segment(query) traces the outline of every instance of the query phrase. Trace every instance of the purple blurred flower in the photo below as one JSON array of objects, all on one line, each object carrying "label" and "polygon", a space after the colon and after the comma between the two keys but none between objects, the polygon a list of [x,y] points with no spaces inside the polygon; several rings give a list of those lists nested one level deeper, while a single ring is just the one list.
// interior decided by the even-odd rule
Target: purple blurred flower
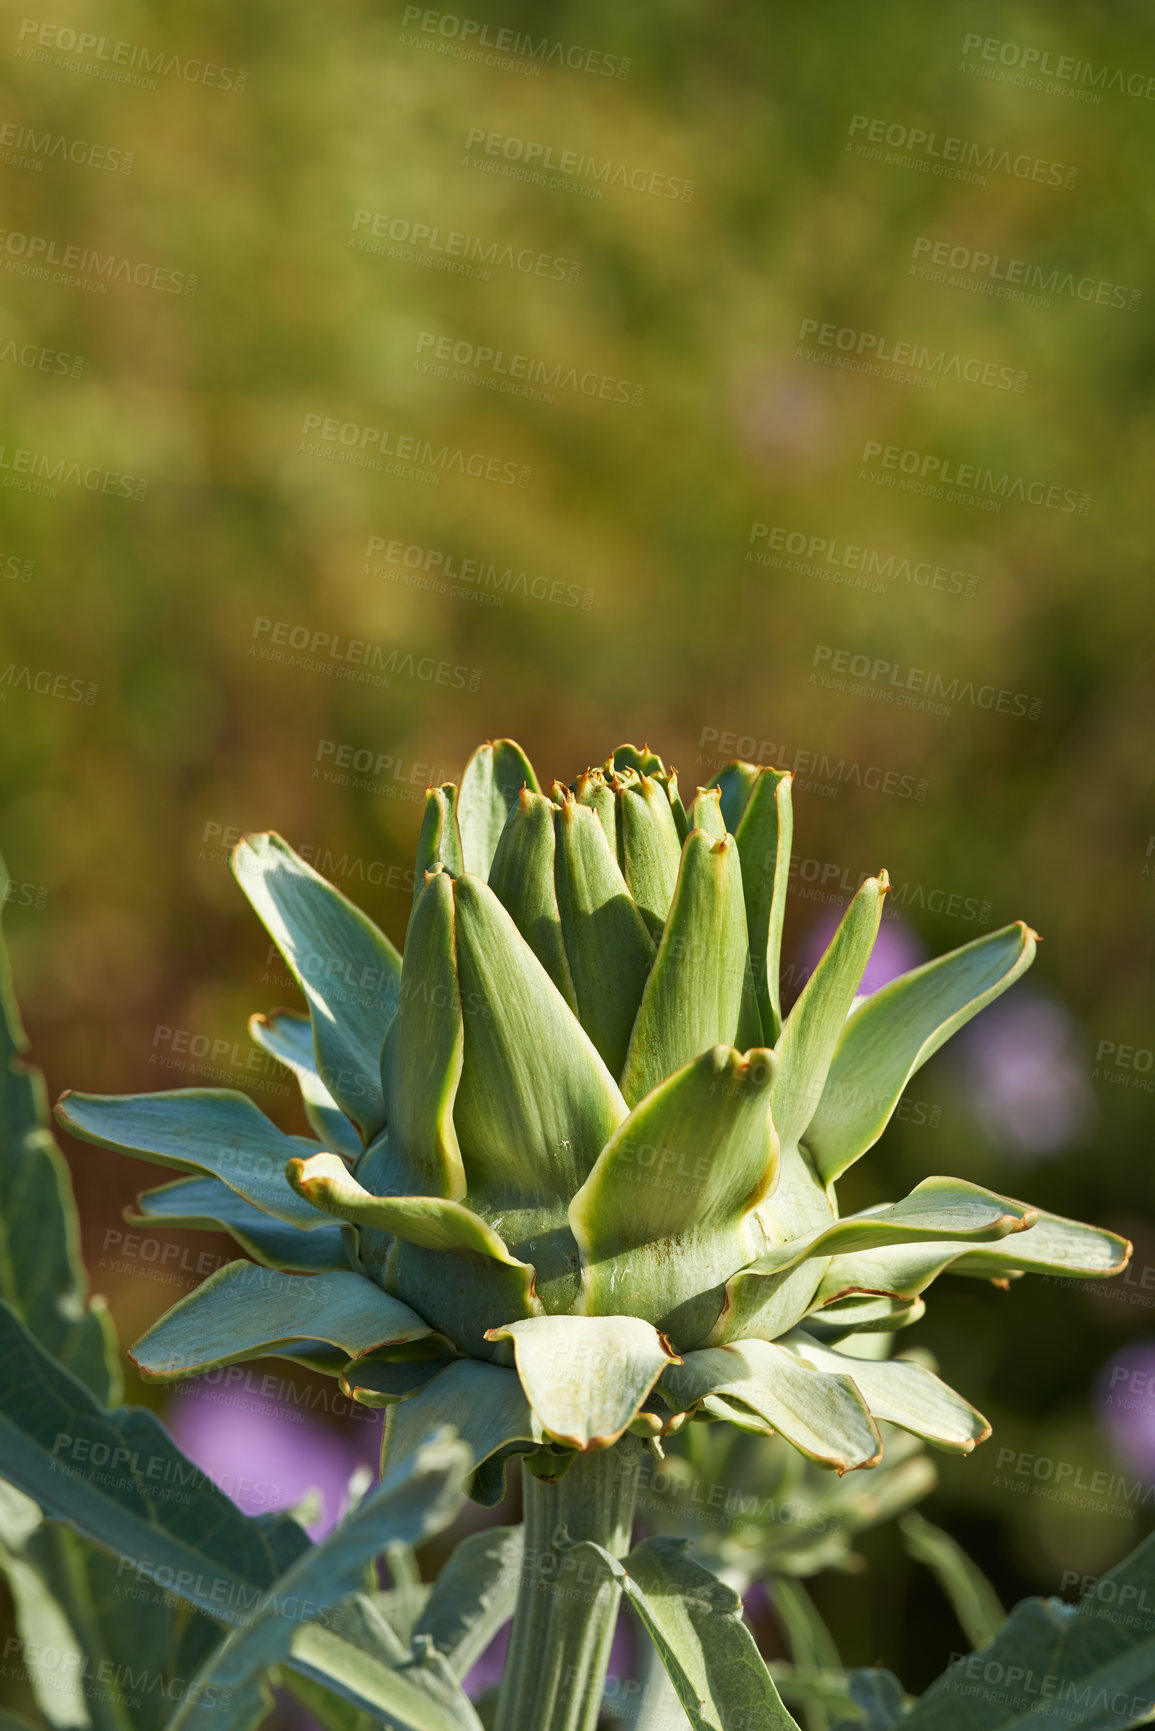
[{"label": "purple blurred flower", "polygon": [[1115,1354],[1099,1374],[1095,1391],[1100,1421],[1122,1465],[1149,1481],[1155,1479],[1155,1400],[1150,1391],[1155,1388],[1155,1341],[1136,1341],[1128,1344]]},{"label": "purple blurred flower", "polygon": [[279,1399],[234,1390],[226,1382],[217,1387],[205,1379],[182,1386],[167,1414],[167,1425],[179,1446],[246,1514],[255,1515],[293,1507],[312,1489],[322,1493],[322,1514],[307,1530],[314,1539],[323,1537],[339,1520],[350,1477],[359,1465],[377,1466],[380,1448],[382,1415],[366,1411],[364,1421],[332,1426]]},{"label": "purple blurred flower", "polygon": [[1062,1003],[1036,990],[1019,986],[1012,996],[991,1006],[960,1036],[955,1055],[963,1070],[967,1094],[977,1121],[992,1141],[1028,1160],[1053,1156],[1077,1139],[1095,1122],[1096,1106],[1076,1023]]}]

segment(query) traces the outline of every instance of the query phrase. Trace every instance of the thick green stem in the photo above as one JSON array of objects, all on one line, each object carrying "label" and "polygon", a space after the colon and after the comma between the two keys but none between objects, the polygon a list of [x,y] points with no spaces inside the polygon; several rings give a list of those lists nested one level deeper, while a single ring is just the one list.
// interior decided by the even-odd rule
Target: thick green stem
[{"label": "thick green stem", "polygon": [[562,1479],[546,1483],[523,1469],[525,1558],[494,1731],[595,1731],[621,1593],[596,1558],[559,1551],[552,1541],[561,1526],[572,1540],[593,1540],[620,1558],[629,1550],[642,1449],[638,1439],[626,1435],[615,1447],[579,1456]]}]

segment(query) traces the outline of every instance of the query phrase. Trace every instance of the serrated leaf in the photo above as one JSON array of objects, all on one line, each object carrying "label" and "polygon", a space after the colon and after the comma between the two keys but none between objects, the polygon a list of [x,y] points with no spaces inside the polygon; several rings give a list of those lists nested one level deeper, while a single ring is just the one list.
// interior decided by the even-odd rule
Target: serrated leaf
[{"label": "serrated leaf", "polygon": [[675,891],[653,966],[646,983],[631,1036],[621,1082],[623,1096],[633,1106],[671,1074],[719,1042],[744,1052],[761,1043],[761,1028],[751,974],[741,867],[734,838],[715,841],[703,831],[691,832],[684,847]]},{"label": "serrated leaf", "polygon": [[1155,1587],[1155,1535],[1097,1581],[1076,1609],[1055,1599],[1026,1599],[1014,1607],[996,1638],[979,1652],[957,1661],[921,1695],[902,1722],[904,1731],[953,1731],[963,1721],[970,1731],[1048,1731],[1051,1727],[1075,1731],[1119,1731],[1147,1721],[1155,1709],[1155,1621],[1149,1608]]},{"label": "serrated leaf", "polygon": [[754,1338],[686,1354],[684,1364],[667,1369],[657,1390],[676,1410],[687,1411],[701,1401],[705,1411],[767,1434],[775,1430],[807,1457],[840,1473],[875,1464],[882,1454],[879,1434],[863,1397],[851,1376],[818,1370],[776,1344]]},{"label": "serrated leaf", "polygon": [[381,1046],[397,1005],[401,966],[400,954],[370,919],[298,856],[278,834],[247,837],[232,853],[232,871],[297,981],[309,1005],[319,1077],[333,1098],[366,1139],[382,1127],[384,1116],[379,1073]]},{"label": "serrated leaf", "polygon": [[[68,1167],[53,1139],[43,1076],[24,1061],[28,1046],[15,997],[6,945],[0,936],[0,1298],[11,1305],[37,1339],[104,1400],[119,1398],[120,1383],[115,1337],[102,1301],[90,1301],[80,1248],[79,1230]],[[4,906],[10,879],[0,860],[0,910]]]},{"label": "serrated leaf", "polygon": [[1017,980],[1033,961],[1036,935],[1021,921],[978,939],[893,980],[869,996],[849,1017],[841,1032],[821,1097],[803,1139],[821,1179],[830,1184],[880,1138],[911,1076],[959,1029]]},{"label": "serrated leaf", "polygon": [[756,1048],[744,1057],[733,1049],[717,1045],[670,1076],[640,1102],[609,1139],[588,1179],[570,1203],[570,1222],[582,1256],[583,1309],[590,1313],[624,1312],[643,1318],[690,1345],[702,1340],[718,1318],[729,1273],[754,1258],[765,1240],[751,1210],[770,1192],[777,1175],[777,1146],[767,1102],[777,1072],[772,1053]]},{"label": "serrated leaf", "polygon": [[617,1581],[654,1642],[692,1728],[696,1731],[768,1731],[796,1731],[795,1723],[783,1705],[751,1634],[742,1621],[742,1604],[736,1592],[685,1554],[684,1541],[653,1537],[636,1546],[623,1560],[587,1540],[571,1547],[597,1556],[612,1578]]},{"label": "serrated leaf", "polygon": [[275,1010],[268,1015],[255,1014],[249,1018],[249,1031],[255,1043],[274,1057],[294,1074],[300,1088],[306,1118],[322,1145],[353,1160],[361,1153],[361,1140],[354,1126],[336,1104],[319,1076],[310,1017],[288,1010]]},{"label": "serrated leaf", "polygon": [[148,1380],[171,1380],[268,1354],[270,1350],[318,1340],[337,1346],[348,1359],[389,1342],[413,1341],[433,1332],[421,1317],[362,1275],[351,1271],[311,1276],[288,1275],[239,1260],[220,1269],[155,1323],[132,1348],[132,1357]]},{"label": "serrated leaf", "polygon": [[876,877],[867,877],[856,893],[828,945],[783,1024],[776,1050],[782,1070],[773,1105],[777,1127],[783,1148],[799,1144],[819,1104],[836,1046],[871,954],[882,917],[883,901],[890,884],[885,870]]},{"label": "serrated leaf", "polygon": [[280,1221],[252,1206],[221,1180],[213,1177],[182,1178],[139,1194],[136,1205],[125,1210],[125,1222],[135,1225],[160,1224],[176,1228],[227,1232],[255,1260],[270,1268],[303,1273],[339,1271],[349,1268],[340,1227],[305,1231]]},{"label": "serrated leaf", "polygon": [[630,1315],[586,1316],[553,1315],[521,1320],[487,1331],[487,1339],[512,1339],[518,1375],[527,1397],[544,1430],[558,1441],[581,1451],[613,1445],[628,1428],[674,1354],[666,1341],[651,1324]]},{"label": "serrated leaf", "polygon": [[[470,1463],[469,1449],[445,1433],[427,1439],[402,1466],[390,1473],[327,1538],[294,1562],[241,1626],[230,1633],[201,1670],[186,1701],[179,1706],[169,1722],[169,1731],[206,1731],[215,1724],[222,1731],[246,1731],[252,1701],[259,1702],[262,1682],[271,1669],[290,1656],[296,1628],[323,1620],[327,1612],[358,1587],[367,1562],[393,1542],[415,1545],[447,1526],[458,1512]],[[207,1706],[201,1696],[208,1690],[229,1692],[229,1707]]]},{"label": "serrated leaf", "polygon": [[523,786],[534,792],[540,791],[532,765],[520,747],[512,740],[500,739],[478,747],[466,764],[457,798],[457,822],[461,839],[462,869],[485,880],[488,876],[500,836],[509,814],[517,804]]},{"label": "serrated leaf", "polygon": [[66,1091],[56,1106],[57,1116],[66,1129],[91,1143],[171,1168],[218,1178],[260,1211],[307,1231],[329,1226],[324,1217],[294,1193],[284,1174],[287,1160],[321,1152],[319,1145],[305,1138],[283,1134],[245,1095],[233,1091],[190,1089],[149,1095],[99,1096]]},{"label": "serrated leaf", "polygon": [[521,1575],[523,1556],[523,1529],[519,1527],[493,1527],[469,1535],[459,1544],[437,1578],[422,1613],[415,1626],[415,1635],[427,1635],[447,1660],[456,1678],[464,1678],[514,1612]]}]

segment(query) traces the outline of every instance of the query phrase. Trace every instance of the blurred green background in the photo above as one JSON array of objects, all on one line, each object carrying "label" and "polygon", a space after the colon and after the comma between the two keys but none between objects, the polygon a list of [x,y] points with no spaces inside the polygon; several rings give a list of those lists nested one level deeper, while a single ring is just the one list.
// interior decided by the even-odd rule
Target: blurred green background
[{"label": "blurred green background", "polygon": [[[479,739],[512,733],[546,776],[568,778],[626,738],[658,748],[691,788],[735,752],[798,769],[788,960],[795,984],[860,876],[885,864],[897,886],[887,942],[914,960],[1022,915],[1046,938],[1028,984],[911,1085],[912,1107],[859,1171],[847,1207],[896,1195],[930,1172],[961,1174],[1134,1237],[1130,1282],[1100,1292],[1042,1280],[1010,1292],[944,1279],[916,1336],[995,1423],[995,1437],[966,1462],[945,1458],[929,1514],[969,1545],[1007,1600],[1107,1568],[1152,1525],[1155,1401],[1108,1409],[1109,1365],[1155,1366],[1151,990],[1152,804],[1152,174],[1155,23],[1138,5],[733,5],[619,9],[603,2],[451,12],[383,5],[52,3],[53,11],[2,22],[0,467],[0,841],[16,884],[6,922],[33,1046],[53,1092],[235,1084],[293,1129],[296,1108],[276,1076],[248,1068],[247,1013],[285,1001],[283,979],[226,868],[226,845],[245,829],[277,828],[401,942],[424,782],[454,776]],[[885,1532],[867,1542],[874,1577],[828,1579],[817,1593],[851,1663],[888,1662],[917,1690],[959,1639],[943,1602]],[[70,1144],[90,1269],[130,1341],[177,1293],[113,1236],[146,1174],[113,1156]],[[995,510],[901,487],[901,451],[1010,478]],[[935,673],[955,697],[928,710],[885,699],[925,683],[912,669]],[[1091,1486],[1069,1504],[1051,1497],[1058,1462]],[[866,690],[823,686],[841,651]],[[1052,288],[999,295],[1030,268]],[[940,242],[956,264],[927,277]],[[1127,1496],[1092,1477],[1126,1472]]]}]

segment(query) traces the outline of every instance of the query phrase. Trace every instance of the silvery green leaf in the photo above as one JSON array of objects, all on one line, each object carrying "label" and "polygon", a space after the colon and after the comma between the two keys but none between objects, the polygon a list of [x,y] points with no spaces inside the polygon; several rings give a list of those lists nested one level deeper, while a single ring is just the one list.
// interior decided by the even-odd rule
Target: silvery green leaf
[{"label": "silvery green leaf", "polygon": [[430,787],[427,791],[425,808],[417,846],[414,880],[414,904],[418,900],[423,889],[425,873],[435,871],[442,867],[452,875],[458,875],[465,869],[456,815],[457,789],[452,783],[439,787]]},{"label": "silvery green leaf", "polygon": [[760,770],[752,785],[734,832],[741,858],[753,975],[767,1043],[776,1042],[781,1032],[780,976],[781,948],[793,830],[791,794],[792,774],[767,767]]},{"label": "silvery green leaf", "polygon": [[148,1380],[161,1381],[197,1374],[211,1368],[267,1355],[273,1349],[290,1349],[301,1342],[322,1341],[338,1347],[347,1360],[388,1342],[414,1341],[433,1332],[420,1316],[359,1274],[349,1271],[309,1276],[291,1275],[239,1260],[222,1268],[165,1314],[135,1344],[131,1355]]},{"label": "silvery green leaf", "polygon": [[160,1224],[176,1228],[226,1231],[255,1260],[267,1267],[301,1273],[338,1271],[350,1268],[340,1226],[305,1231],[283,1222],[251,1205],[221,1180],[214,1177],[183,1178],[141,1193],[125,1213],[126,1222],[135,1225]]},{"label": "silvery green leaf", "polygon": [[354,1160],[361,1152],[361,1140],[354,1126],[337,1105],[319,1075],[310,1018],[288,1010],[275,1010],[268,1015],[254,1014],[249,1020],[249,1030],[254,1042],[293,1072],[300,1088],[305,1114],[316,1136],[323,1146]]},{"label": "silvery green leaf", "polygon": [[[326,1613],[358,1589],[367,1563],[394,1542],[417,1545],[449,1524],[459,1509],[470,1464],[470,1451],[448,1433],[435,1433],[389,1474],[325,1540],[299,1556],[239,1627],[233,1630],[207,1660],[188,1695],[169,1721],[169,1731],[208,1731],[212,1725],[223,1731],[245,1731],[249,1721],[243,1716],[260,1697],[264,1678],[296,1648],[303,1656],[310,1652],[306,1626],[325,1622]],[[208,1690],[228,1692],[229,1706],[206,1705],[203,1696]]]},{"label": "silvery green leaf", "polygon": [[895,979],[866,998],[850,1016],[841,1031],[822,1095],[803,1139],[823,1181],[832,1182],[875,1143],[885,1129],[909,1079],[948,1039],[1020,977],[1034,959],[1036,934],[1019,922],[980,938]]},{"label": "silvery green leaf", "polygon": [[555,880],[555,805],[543,795],[523,790],[503,829],[487,880],[572,1012],[577,1014],[577,999],[565,946]]},{"label": "silvery green leaf", "polygon": [[1155,1621],[1149,1608],[1155,1595],[1155,1536],[1149,1536],[1135,1551],[1099,1579],[1076,1608],[1053,1598],[1023,1600],[1013,1609],[993,1641],[978,1653],[959,1659],[922,1694],[902,1721],[903,1731],[956,1731],[961,1722],[975,1731],[1127,1731],[1127,1727],[1148,1722],[1155,1707]]},{"label": "silvery green leaf", "polygon": [[[406,1459],[430,1429],[445,1423],[452,1423],[472,1451],[475,1469],[514,1446],[526,1453],[545,1442],[545,1434],[526,1397],[516,1371],[469,1358],[453,1360],[415,1396],[388,1409],[382,1458],[387,1468]],[[471,1493],[478,1500],[476,1482]],[[500,1489],[491,1501],[500,1501]]]},{"label": "silvery green leaf", "polygon": [[[89,1300],[68,1166],[54,1141],[42,1075],[25,1063],[28,1044],[16,1002],[6,946],[0,936],[0,1297],[12,1306],[35,1337],[103,1400],[118,1398],[121,1381],[114,1336],[102,1299]],[[0,860],[0,910],[4,907],[10,879]]]},{"label": "silvery green leaf", "polygon": [[303,991],[310,1009],[318,1074],[331,1096],[367,1139],[382,1126],[384,1114],[379,1072],[381,1046],[397,1005],[402,960],[393,945],[361,911],[308,865],[278,834],[247,837],[232,853],[232,871]]},{"label": "silvery green leaf", "polygon": [[646,772],[615,776],[611,781],[618,803],[617,831],[619,863],[631,895],[652,935],[659,938],[671,904],[679,869],[682,844],[668,794],[662,784]]},{"label": "silvery green leaf", "polygon": [[414,1632],[427,1635],[448,1661],[455,1676],[462,1680],[514,1612],[523,1561],[523,1531],[521,1527],[492,1527],[469,1535],[459,1544],[437,1578]]},{"label": "silvery green leaf", "polygon": [[796,1731],[795,1722],[784,1708],[751,1634],[742,1621],[742,1604],[736,1592],[685,1554],[685,1541],[652,1538],[635,1547],[623,1560],[587,1540],[571,1547],[597,1557],[620,1587],[656,1646],[691,1726],[697,1731]]},{"label": "silvery green leaf", "polygon": [[244,1095],[233,1091],[192,1089],[145,1095],[99,1096],[66,1091],[56,1106],[57,1116],[64,1127],[89,1142],[181,1171],[216,1177],[259,1210],[295,1227],[311,1230],[327,1225],[326,1219],[293,1191],[284,1173],[287,1160],[321,1152],[319,1145],[302,1137],[285,1135]]}]

